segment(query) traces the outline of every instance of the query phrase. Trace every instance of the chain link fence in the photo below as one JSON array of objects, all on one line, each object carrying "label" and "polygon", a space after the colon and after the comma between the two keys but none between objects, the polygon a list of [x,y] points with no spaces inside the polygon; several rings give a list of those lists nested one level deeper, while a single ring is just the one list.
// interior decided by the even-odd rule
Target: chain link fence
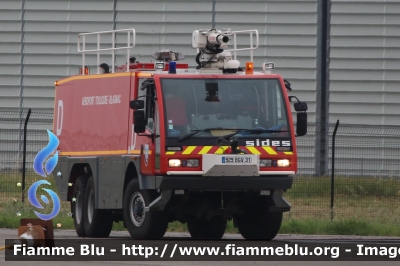
[{"label": "chain link fence", "polygon": [[[33,112],[29,113],[29,110],[16,111],[4,110],[0,110],[0,200],[4,202],[6,198],[26,200],[27,192],[26,188],[35,182],[43,178],[33,171],[33,162],[36,154],[48,144],[48,138],[47,129],[52,130],[53,113]],[[23,178],[24,146],[24,128],[27,119],[26,132],[26,149],[25,166],[26,170],[25,177],[25,183]],[[52,183],[52,189],[55,189],[56,185]]]},{"label": "chain link fence", "polygon": [[[285,196],[292,206],[292,211],[285,214],[285,218],[296,218],[339,219],[352,217],[386,221],[400,222],[400,126],[367,125],[353,124],[339,124],[336,134],[334,148],[332,143],[335,124],[326,125],[327,136],[320,136],[320,124],[309,123],[307,136],[296,138],[298,149],[299,171],[295,178],[292,189],[288,190]],[[29,110],[17,111],[0,110],[0,201],[16,198],[21,199],[24,194],[22,184],[24,124]],[[48,144],[48,136],[46,130],[52,128],[53,113],[41,113],[33,111],[30,116],[27,126],[26,149],[26,177],[25,188],[43,178],[34,172],[32,168],[34,159],[38,152]],[[326,137],[326,148],[319,145],[321,137]],[[334,161],[334,174],[332,170],[332,148],[335,152]],[[52,189],[56,191],[56,185],[52,182]]]},{"label": "chain link fence", "polygon": [[[327,134],[327,147],[319,147],[321,125],[309,123],[307,136],[297,138],[299,165],[299,170],[294,182],[292,189],[287,191],[286,197],[292,204],[292,211],[285,217],[302,218],[335,219],[360,218],[382,222],[400,222],[400,126],[349,124],[340,124],[339,122],[333,146],[333,139],[336,123],[326,124]],[[334,157],[334,168],[332,169],[333,159]],[[326,151],[321,153],[321,149]],[[335,155],[332,157],[333,150]]]}]

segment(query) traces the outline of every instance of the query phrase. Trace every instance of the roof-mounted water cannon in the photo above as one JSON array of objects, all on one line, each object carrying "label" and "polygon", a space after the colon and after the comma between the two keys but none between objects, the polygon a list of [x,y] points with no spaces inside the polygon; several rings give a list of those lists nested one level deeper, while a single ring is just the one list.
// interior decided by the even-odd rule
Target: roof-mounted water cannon
[{"label": "roof-mounted water cannon", "polygon": [[230,29],[222,30],[224,31],[214,29],[206,30],[201,29],[199,30],[195,30],[192,35],[192,47],[198,49],[198,53],[196,57],[196,62],[198,65],[198,69],[204,68],[213,69],[221,69],[225,72],[231,72],[236,73],[237,69],[240,65],[238,61],[232,65],[233,61],[230,65],[226,64],[233,59],[230,52],[223,52],[228,46],[230,39],[229,37],[231,33]]},{"label": "roof-mounted water cannon", "polygon": [[202,48],[207,48],[211,51],[215,51],[215,52],[219,53],[223,51],[218,51],[218,49],[226,49],[230,40],[229,35],[230,37],[231,33],[230,29],[227,29],[223,31],[218,30],[214,29],[206,30],[201,29],[199,30],[195,30],[192,35],[192,47],[201,49]]},{"label": "roof-mounted water cannon", "polygon": [[[232,31],[229,29],[224,29],[220,30],[212,29],[208,30],[200,29],[194,31],[192,35],[192,47],[198,50],[196,58],[197,68],[198,69],[222,70],[223,73],[236,73],[241,63],[236,59],[236,52],[239,51],[258,49],[258,30]],[[250,33],[250,47],[238,49],[236,45],[236,35],[242,33]],[[232,39],[233,36],[233,44],[234,48],[227,50],[229,43]],[[253,36],[254,32],[256,39],[255,44],[257,45],[253,46]],[[232,52],[234,52],[234,59],[232,56]],[[251,52],[251,62],[252,60],[252,51]]]}]

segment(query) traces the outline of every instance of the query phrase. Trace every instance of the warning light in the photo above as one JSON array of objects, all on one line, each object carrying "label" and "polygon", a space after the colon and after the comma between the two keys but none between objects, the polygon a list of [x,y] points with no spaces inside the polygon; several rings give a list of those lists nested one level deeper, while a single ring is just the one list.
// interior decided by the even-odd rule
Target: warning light
[{"label": "warning light", "polygon": [[79,72],[80,75],[88,75],[90,72],[88,67],[86,67],[85,66],[84,71],[83,73],[82,67],[80,67]]},{"label": "warning light", "polygon": [[176,74],[176,62],[169,62],[169,72],[167,73],[172,74]]},{"label": "warning light", "polygon": [[246,62],[246,72],[244,73],[249,74],[253,74],[253,62]]},{"label": "warning light", "polygon": [[157,62],[154,64],[154,68],[157,70],[163,70],[165,67],[165,63],[163,62]]}]

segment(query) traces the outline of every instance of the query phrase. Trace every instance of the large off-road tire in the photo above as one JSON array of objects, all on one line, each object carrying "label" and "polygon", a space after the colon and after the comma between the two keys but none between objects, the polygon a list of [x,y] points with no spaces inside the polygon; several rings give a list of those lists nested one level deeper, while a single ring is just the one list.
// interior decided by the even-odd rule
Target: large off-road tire
[{"label": "large off-road tire", "polygon": [[84,224],[85,232],[87,237],[99,238],[103,237],[104,238],[109,236],[112,229],[113,223],[113,217],[111,213],[106,210],[99,209],[95,209],[95,193],[96,193],[95,189],[93,175],[88,180],[86,188],[85,198],[84,205]]},{"label": "large off-road tire", "polygon": [[240,233],[245,239],[250,240],[271,240],[277,236],[282,222],[283,212],[269,212],[269,205],[263,201],[259,201],[255,204],[250,206],[253,207],[244,209],[244,215],[234,217]]},{"label": "large off-road tire", "polygon": [[73,196],[72,200],[71,201],[71,210],[73,217],[75,228],[78,236],[81,237],[86,237],[86,235],[84,225],[84,220],[83,216],[84,212],[84,205],[86,189],[88,178],[87,176],[80,176],[82,177],[78,177],[74,185]]},{"label": "large off-road tire", "polygon": [[220,216],[216,216],[209,220],[203,220],[189,219],[187,225],[188,223],[188,229],[190,233],[192,238],[199,239],[221,239],[223,236],[225,232],[227,223],[227,220]]},{"label": "large off-road tire", "polygon": [[156,199],[159,195],[156,190],[140,189],[138,179],[132,179],[128,185],[124,194],[123,215],[125,224],[132,238],[139,239],[159,239],[163,237],[168,227],[168,220],[163,211],[154,211],[144,212],[144,208],[149,206],[150,203]]}]

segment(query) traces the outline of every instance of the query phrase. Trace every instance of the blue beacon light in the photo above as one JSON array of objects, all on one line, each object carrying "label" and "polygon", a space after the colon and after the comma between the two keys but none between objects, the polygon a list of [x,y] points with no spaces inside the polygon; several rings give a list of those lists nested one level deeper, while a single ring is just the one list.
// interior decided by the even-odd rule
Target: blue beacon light
[{"label": "blue beacon light", "polygon": [[169,69],[168,73],[171,74],[176,74],[176,62],[169,62]]}]

